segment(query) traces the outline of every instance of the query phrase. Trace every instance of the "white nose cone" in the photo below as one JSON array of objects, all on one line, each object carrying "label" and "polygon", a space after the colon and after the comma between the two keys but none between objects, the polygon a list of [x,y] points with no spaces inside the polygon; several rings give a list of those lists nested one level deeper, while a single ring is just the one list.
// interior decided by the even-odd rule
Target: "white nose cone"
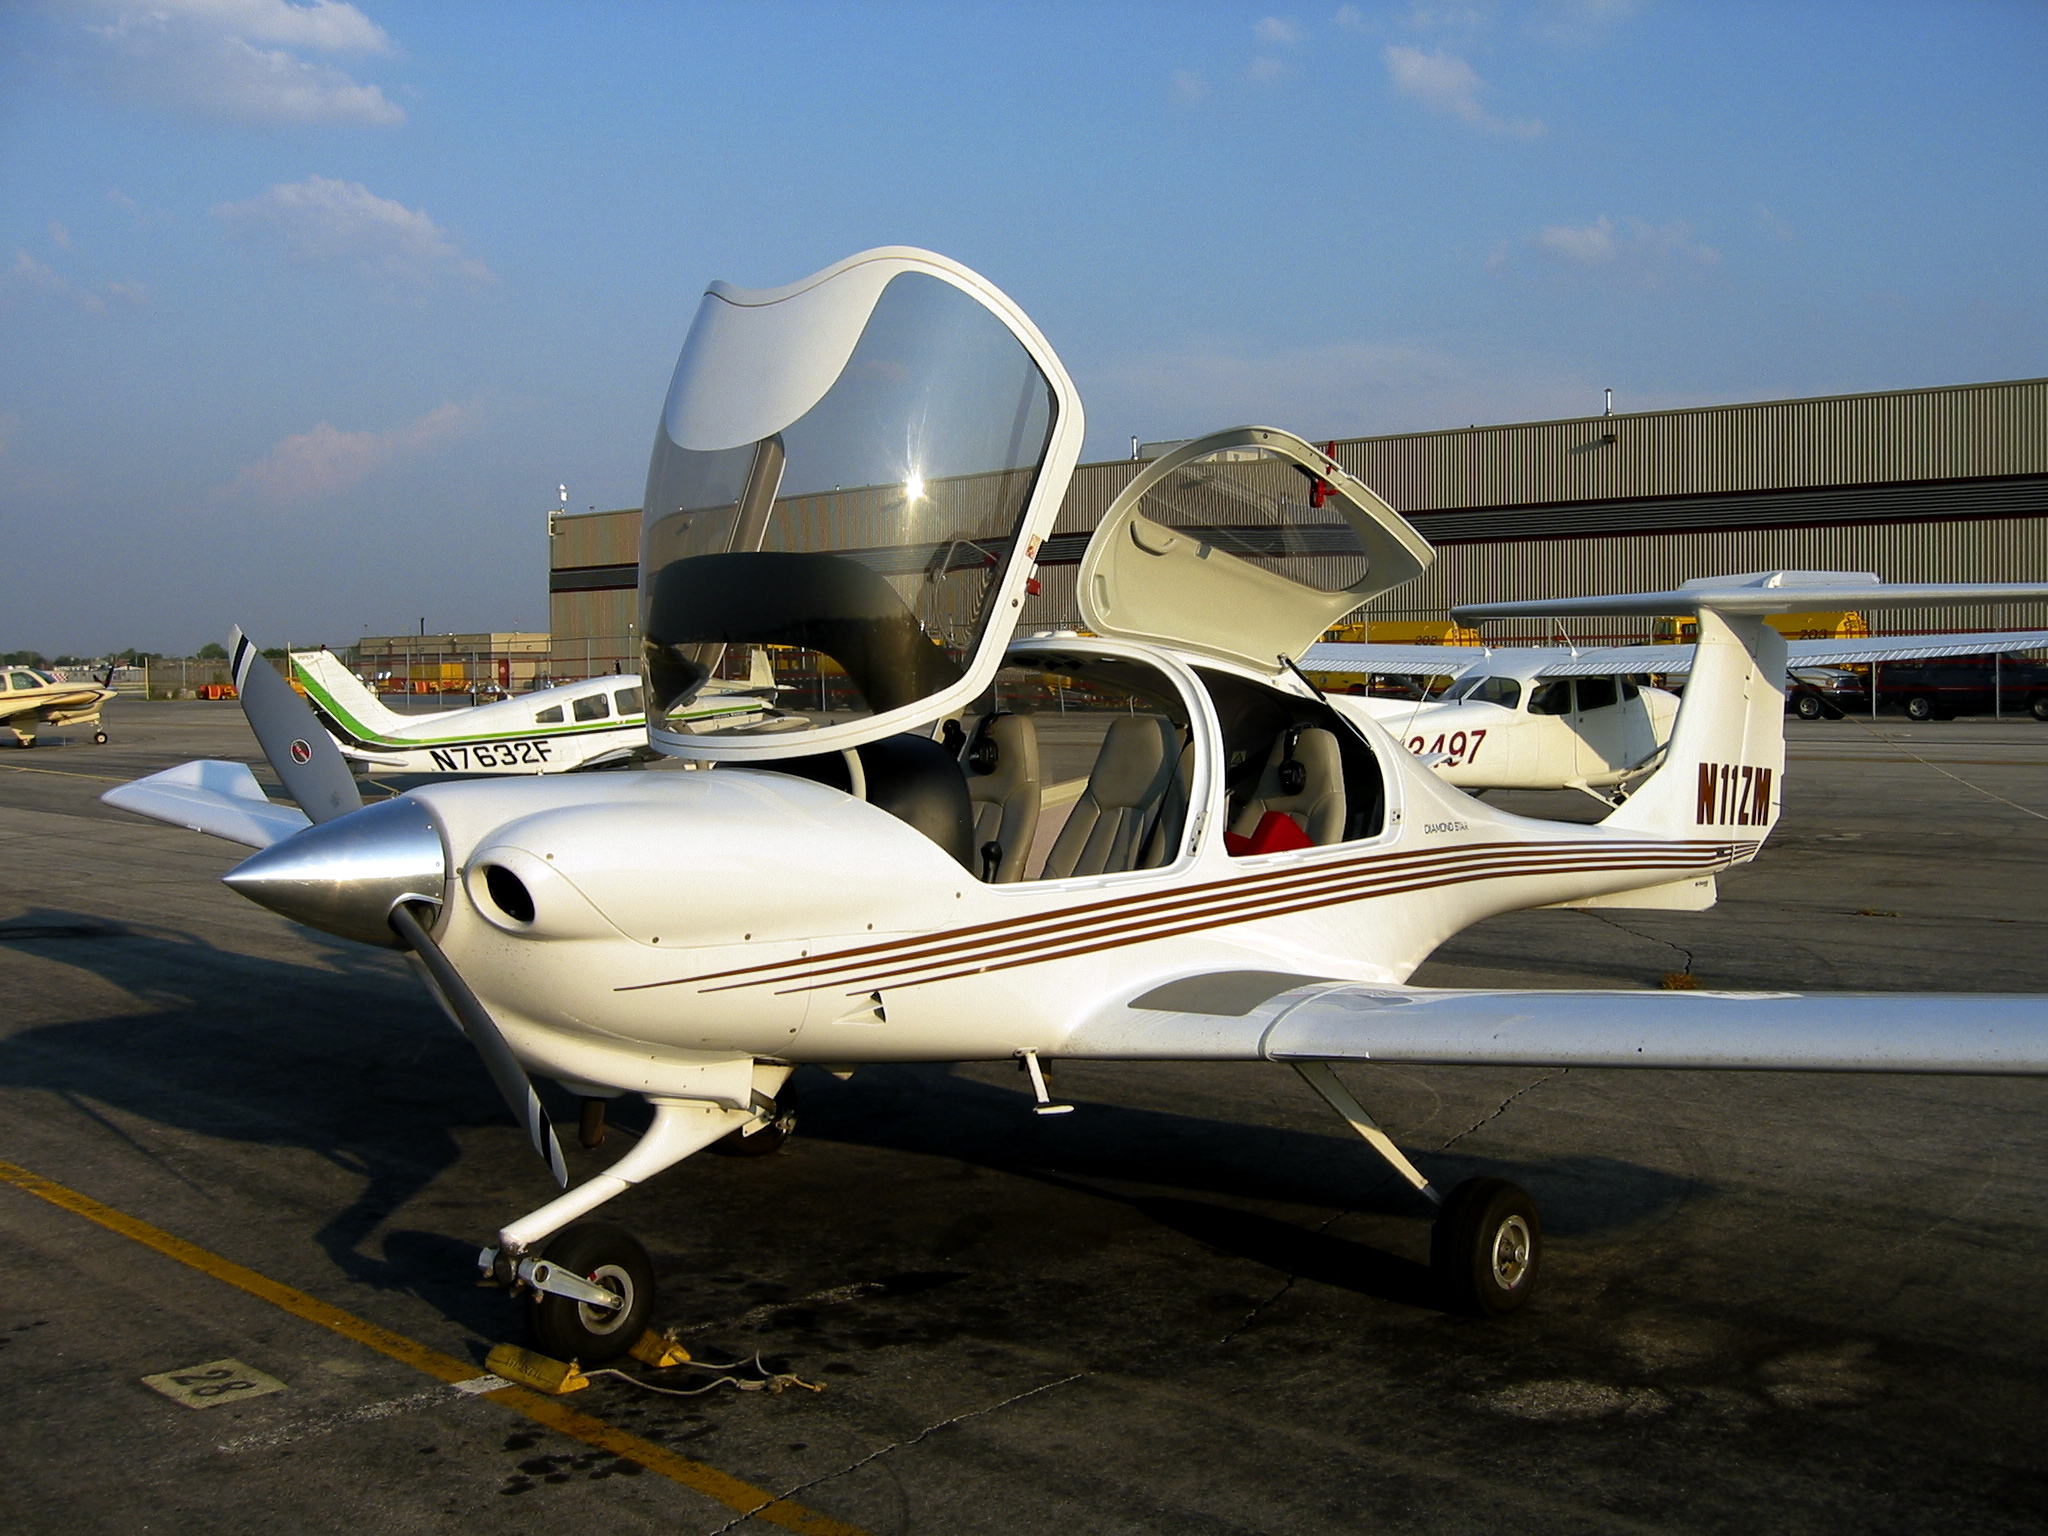
[{"label": "white nose cone", "polygon": [[448,876],[447,861],[440,836],[423,805],[402,795],[311,827],[256,853],[222,878],[226,884],[244,896],[293,920],[342,937],[395,948],[402,947],[388,920],[392,907],[402,900],[417,899],[440,904]]}]

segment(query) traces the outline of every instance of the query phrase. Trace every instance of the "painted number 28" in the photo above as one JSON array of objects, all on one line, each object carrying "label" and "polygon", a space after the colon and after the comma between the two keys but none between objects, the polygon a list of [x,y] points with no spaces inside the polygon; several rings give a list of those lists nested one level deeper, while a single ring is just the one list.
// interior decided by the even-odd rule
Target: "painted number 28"
[{"label": "painted number 28", "polygon": [[203,1372],[180,1374],[171,1378],[173,1383],[193,1397],[218,1397],[229,1393],[254,1389],[257,1383],[236,1377],[234,1372],[226,1369],[217,1369]]}]

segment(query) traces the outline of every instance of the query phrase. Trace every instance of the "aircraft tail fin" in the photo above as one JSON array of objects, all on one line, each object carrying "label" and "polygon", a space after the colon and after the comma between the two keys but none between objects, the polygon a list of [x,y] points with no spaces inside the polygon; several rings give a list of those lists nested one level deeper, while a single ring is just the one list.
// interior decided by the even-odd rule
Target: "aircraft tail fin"
[{"label": "aircraft tail fin", "polygon": [[767,647],[755,644],[752,648],[749,679],[749,686],[761,689],[774,689],[777,685]]},{"label": "aircraft tail fin", "polygon": [[1613,828],[1674,837],[1725,838],[1761,845],[1778,818],[1784,760],[1785,640],[1761,615],[1725,615],[1704,604],[1698,611],[1698,637],[1692,668],[1662,761],[1603,824]]},{"label": "aircraft tail fin", "polygon": [[374,742],[379,737],[388,736],[407,722],[405,717],[388,708],[333,654],[325,650],[292,653],[291,662],[295,679],[304,687],[314,703],[346,731],[364,741]]}]

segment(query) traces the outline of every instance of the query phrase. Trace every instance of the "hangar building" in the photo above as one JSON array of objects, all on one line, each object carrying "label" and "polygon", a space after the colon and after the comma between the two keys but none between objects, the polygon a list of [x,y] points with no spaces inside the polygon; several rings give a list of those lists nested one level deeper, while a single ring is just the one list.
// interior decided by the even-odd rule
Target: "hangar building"
[{"label": "hangar building", "polygon": [[[1893,581],[2004,581],[2048,578],[2048,378],[1704,407],[1337,440],[1333,456],[1411,520],[1440,553],[1430,573],[1371,605],[1372,621],[1440,621],[1453,603],[1541,597],[1563,592],[1663,590],[1690,576],[1775,568],[1871,571]],[[635,667],[638,509],[559,517],[551,544],[552,669],[558,678]],[[1042,592],[1024,618],[1027,629],[1078,623],[1073,581],[1088,535],[1143,459],[1079,465],[1039,565]],[[1883,615],[1882,632],[2048,625],[2048,603],[1997,610],[1904,611]],[[1649,622],[1605,621],[1616,638],[1646,635]],[[1497,625],[1488,632],[1507,640],[1517,632]],[[1596,638],[1582,623],[1573,638]]]}]

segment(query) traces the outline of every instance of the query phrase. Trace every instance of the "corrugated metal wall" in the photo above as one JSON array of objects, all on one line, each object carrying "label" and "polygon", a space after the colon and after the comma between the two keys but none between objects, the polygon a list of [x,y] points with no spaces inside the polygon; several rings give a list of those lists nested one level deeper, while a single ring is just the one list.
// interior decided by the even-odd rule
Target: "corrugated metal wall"
[{"label": "corrugated metal wall", "polygon": [[[1689,577],[1783,568],[1874,572],[1887,581],[2038,580],[2048,576],[2048,518],[2028,518],[1730,530],[1698,533],[1491,541],[1441,545],[1432,570],[1369,608],[1373,619],[1439,619],[1457,602],[1514,600],[1580,593],[1668,590]],[[2048,605],[2018,605],[1999,609],[1896,610],[1870,616],[1879,633],[2048,625]],[[1647,627],[1603,620],[1603,633],[1647,633]],[[1489,634],[1539,633],[1491,626]]]},{"label": "corrugated metal wall", "polygon": [[[1773,568],[1871,570],[1890,580],[2015,580],[2048,577],[2048,482],[2026,478],[2048,476],[2048,378],[1930,389],[1720,406],[1339,441],[1337,460],[1419,524],[1440,550],[1434,570],[1373,608],[1373,617],[1434,620],[1456,601],[1505,600],[1570,592],[1657,590],[1691,576]],[[556,569],[631,563],[637,558],[637,513],[561,518],[550,564]],[[552,607],[558,654],[581,653],[583,637],[623,635],[635,615],[632,594],[555,592]],[[1077,467],[1053,535],[1086,535],[1142,464],[1120,460]],[[1882,631],[2048,623],[2048,607],[1990,613],[1956,610],[1885,615]],[[1040,595],[1026,603],[1025,629],[1075,622],[1074,563],[1046,563],[1039,568]],[[1078,558],[1076,542],[1065,538],[1056,557]]]},{"label": "corrugated metal wall", "polygon": [[1335,458],[1402,512],[2048,473],[2048,380],[2037,379],[1931,389],[1707,407],[1340,441]]}]

